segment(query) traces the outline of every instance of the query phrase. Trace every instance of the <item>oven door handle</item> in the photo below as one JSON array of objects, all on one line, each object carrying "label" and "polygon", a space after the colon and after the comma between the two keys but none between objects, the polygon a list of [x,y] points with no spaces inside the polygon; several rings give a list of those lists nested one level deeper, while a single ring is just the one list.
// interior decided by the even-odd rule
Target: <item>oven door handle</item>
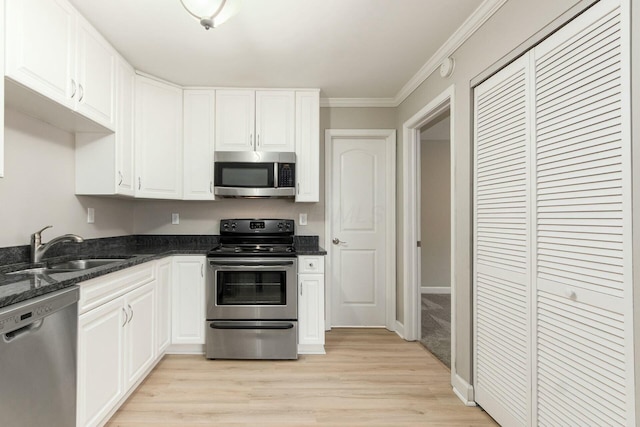
[{"label": "oven door handle", "polygon": [[292,329],[294,326],[291,322],[271,322],[267,324],[254,323],[248,322],[244,322],[240,323],[231,321],[220,321],[218,322],[211,322],[209,326],[213,329],[252,329],[275,330],[281,330]]},{"label": "oven door handle", "polygon": [[221,261],[211,261],[208,263],[212,266],[216,266],[228,268],[256,269],[260,269],[266,267],[289,266],[293,265],[295,261],[262,261],[253,263],[244,261],[240,263],[229,262]]}]

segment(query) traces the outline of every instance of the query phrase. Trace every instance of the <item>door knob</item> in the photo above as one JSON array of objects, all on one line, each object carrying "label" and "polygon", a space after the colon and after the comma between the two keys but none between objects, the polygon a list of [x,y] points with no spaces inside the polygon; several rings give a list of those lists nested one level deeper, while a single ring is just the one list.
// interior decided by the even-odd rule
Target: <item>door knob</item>
[{"label": "door knob", "polygon": [[334,245],[338,245],[338,244],[342,243],[346,244],[348,242],[342,241],[341,242],[338,238],[334,238],[332,241]]}]

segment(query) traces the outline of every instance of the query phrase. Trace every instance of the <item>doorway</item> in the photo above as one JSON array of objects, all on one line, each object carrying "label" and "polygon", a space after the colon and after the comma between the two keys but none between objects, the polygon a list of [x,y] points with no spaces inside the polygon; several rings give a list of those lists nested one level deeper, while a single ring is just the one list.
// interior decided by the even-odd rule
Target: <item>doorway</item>
[{"label": "doorway", "polygon": [[327,267],[326,284],[326,322],[329,327],[383,327],[392,330],[395,320],[395,130],[326,130],[325,146],[326,230]]},{"label": "doorway", "polygon": [[456,187],[454,162],[456,149],[455,122],[456,111],[454,100],[456,86],[452,85],[432,100],[403,124],[402,157],[402,226],[400,240],[403,262],[399,276],[403,285],[399,293],[402,302],[403,312],[397,323],[396,331],[407,340],[419,340],[420,330],[421,293],[420,276],[420,259],[417,244],[420,240],[418,220],[418,168],[417,160],[421,129],[446,111],[450,111],[451,207],[451,218],[450,239],[452,243],[450,268],[451,274],[450,286],[451,290],[451,381],[454,391],[466,405],[474,405],[472,386],[456,373],[456,286],[455,265],[456,241],[455,236],[456,224],[454,191]]},{"label": "doorway", "polygon": [[419,270],[421,299],[420,320],[420,342],[446,366],[451,368],[451,205],[450,110],[447,109],[420,128],[420,138],[418,148],[419,155],[417,203],[419,211],[418,220],[420,243],[419,250],[420,266]]}]

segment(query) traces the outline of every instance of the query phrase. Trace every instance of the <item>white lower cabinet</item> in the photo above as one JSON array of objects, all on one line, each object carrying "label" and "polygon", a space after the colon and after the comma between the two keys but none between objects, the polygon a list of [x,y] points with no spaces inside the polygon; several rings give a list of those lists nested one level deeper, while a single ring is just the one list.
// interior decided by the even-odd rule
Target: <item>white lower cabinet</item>
[{"label": "white lower cabinet", "polygon": [[298,343],[298,354],[325,354],[324,346],[325,342],[325,304],[324,269],[324,256],[298,256],[298,328],[299,332]]},{"label": "white lower cabinet", "polygon": [[125,326],[125,353],[126,389],[131,388],[145,373],[148,368],[153,364],[156,353],[154,332],[156,320],[155,293],[155,281],[130,292],[124,298],[125,307],[127,314],[127,322]]},{"label": "white lower cabinet", "polygon": [[124,394],[124,333],[125,313],[123,305],[123,298],[118,298],[80,316],[78,324],[78,376],[77,399],[77,426],[98,425],[117,403]]},{"label": "white lower cabinet", "polygon": [[171,341],[173,349],[176,349],[175,345],[186,345],[176,351],[181,352],[202,352],[205,339],[205,256],[174,256],[173,260],[172,301],[171,307],[172,315],[172,328]]},{"label": "white lower cabinet", "polygon": [[171,309],[172,257],[168,257],[162,259],[157,262],[156,267],[156,316],[157,321],[156,326],[156,334],[157,354],[163,354],[171,342]]},{"label": "white lower cabinet", "polygon": [[[156,283],[152,274],[146,274],[154,269],[152,263],[114,273],[82,283],[80,289],[78,340],[77,426],[91,426],[100,425],[117,409],[117,405],[147,372],[156,360],[155,334],[150,333],[155,330],[156,318]],[[101,304],[96,304],[92,296],[100,292]],[[105,285],[114,290],[110,294],[104,293]]]}]

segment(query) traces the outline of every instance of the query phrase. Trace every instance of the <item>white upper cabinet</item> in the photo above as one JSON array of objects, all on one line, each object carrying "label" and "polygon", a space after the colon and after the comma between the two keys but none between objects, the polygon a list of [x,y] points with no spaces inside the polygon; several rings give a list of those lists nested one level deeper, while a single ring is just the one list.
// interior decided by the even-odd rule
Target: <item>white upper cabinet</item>
[{"label": "white upper cabinet", "polygon": [[255,98],[253,90],[216,90],[216,97],[215,124],[215,141],[217,151],[250,151],[254,149],[255,115]]},{"label": "white upper cabinet", "polygon": [[319,202],[319,196],[319,91],[296,91],[295,96],[295,142],[296,164],[296,202]]},{"label": "white upper cabinet", "polygon": [[182,128],[183,116],[183,96],[181,88],[143,76],[136,76],[135,126],[136,174],[136,197],[162,199],[182,199],[183,181],[183,132]]},{"label": "white upper cabinet", "polygon": [[120,58],[116,67],[117,85],[116,132],[115,136],[116,140],[116,160],[115,193],[123,195],[131,196],[135,195],[134,178],[134,109],[135,87],[135,71],[127,62]]},{"label": "white upper cabinet", "polygon": [[255,124],[256,138],[255,147],[256,151],[294,152],[295,95],[293,91],[256,91],[256,126]]},{"label": "white upper cabinet", "polygon": [[184,90],[184,191],[183,198],[187,200],[214,200],[213,186],[214,132],[215,90]]},{"label": "white upper cabinet", "polygon": [[70,108],[74,106],[77,87],[75,80],[75,61],[76,13],[70,4],[63,0],[6,0],[6,76]]},{"label": "white upper cabinet", "polygon": [[115,93],[115,51],[77,12],[66,0],[7,0],[6,5],[6,58],[5,73],[11,79],[71,110],[75,111],[108,129],[114,129]]},{"label": "white upper cabinet", "polygon": [[116,53],[106,40],[82,17],[78,15],[77,24],[77,54],[76,65],[77,87],[78,92],[75,97],[77,111],[87,117],[112,129],[114,128],[115,118],[115,87],[116,65]]},{"label": "white upper cabinet", "polygon": [[89,195],[111,195],[134,196],[134,163],[133,126],[134,88],[135,74],[133,69],[124,59],[118,58],[116,70],[117,82],[116,86],[117,90],[116,133],[112,134],[93,132],[76,132],[76,194]]},{"label": "white upper cabinet", "polygon": [[216,140],[216,151],[294,151],[295,100],[294,91],[271,90],[267,91],[245,90],[225,90],[216,90],[215,134]]}]

